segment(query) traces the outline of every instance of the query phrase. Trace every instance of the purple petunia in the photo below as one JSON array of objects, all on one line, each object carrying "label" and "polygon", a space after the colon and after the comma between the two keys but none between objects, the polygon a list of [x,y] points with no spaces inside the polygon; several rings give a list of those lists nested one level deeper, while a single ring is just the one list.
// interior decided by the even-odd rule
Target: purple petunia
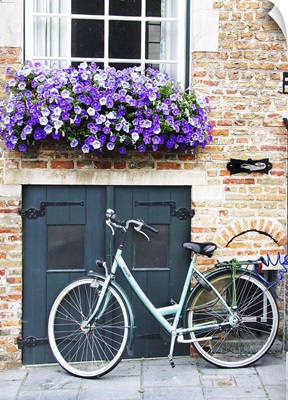
[{"label": "purple petunia", "polygon": [[95,63],[88,64],[84,62],[76,68],[72,67],[66,68],[49,67],[38,62],[34,63],[27,61],[21,70],[15,72],[7,87],[10,96],[6,102],[0,104],[0,135],[6,143],[6,147],[24,152],[28,145],[44,139],[49,135],[52,139],[69,141],[71,147],[80,149],[85,153],[117,150],[121,154],[126,154],[127,150],[134,149],[140,152],[156,151],[162,148],[172,150],[191,151],[198,146],[204,148],[212,139],[212,124],[207,120],[210,110],[208,98],[198,94],[183,92],[178,84],[165,73],[149,68],[144,72],[138,66],[117,71],[114,67],[98,68]]}]

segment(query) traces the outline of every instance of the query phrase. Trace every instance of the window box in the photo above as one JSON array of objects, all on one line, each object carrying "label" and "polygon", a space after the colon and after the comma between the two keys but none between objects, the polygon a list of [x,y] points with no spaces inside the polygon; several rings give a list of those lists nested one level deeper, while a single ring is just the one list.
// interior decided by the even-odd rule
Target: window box
[{"label": "window box", "polygon": [[26,151],[27,147],[48,138],[69,143],[72,148],[78,148],[84,153],[95,152],[99,154],[116,150],[121,154],[126,154],[127,150],[135,150],[139,152],[156,151],[162,149],[192,152],[199,146],[203,148],[211,139],[212,126],[208,119],[209,108],[208,99],[191,91],[190,93],[182,91],[177,83],[165,73],[149,68],[143,74],[139,66],[117,71],[114,67],[98,68],[95,63],[89,65],[84,62],[77,68],[72,67],[66,68],[50,67],[36,63],[27,62],[20,71],[16,71],[7,88],[10,93],[8,101],[0,106],[0,134],[6,143],[7,148]]}]

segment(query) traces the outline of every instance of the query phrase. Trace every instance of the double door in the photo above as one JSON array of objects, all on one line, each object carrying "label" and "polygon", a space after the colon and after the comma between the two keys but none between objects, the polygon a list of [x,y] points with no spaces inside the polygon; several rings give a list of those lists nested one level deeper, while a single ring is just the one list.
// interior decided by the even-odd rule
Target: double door
[{"label": "double door", "polygon": [[[151,300],[158,307],[170,304],[171,299],[178,301],[189,262],[190,254],[182,248],[182,242],[190,240],[191,218],[179,219],[171,214],[171,209],[167,204],[172,201],[176,203],[177,208],[191,208],[191,187],[179,187],[67,186],[25,186],[23,190],[23,211],[27,212],[23,219],[23,258],[24,270],[23,327],[23,364],[30,364],[55,362],[47,341],[47,322],[51,305],[62,288],[70,282],[83,276],[90,270],[100,272],[95,263],[96,258],[101,257],[111,263],[111,244],[117,245],[117,238],[111,238],[110,232],[105,223],[105,210],[112,207],[121,218],[140,218],[160,229],[159,235],[149,233],[150,241],[134,230],[129,233],[124,252],[124,257],[135,278]],[[136,317],[136,337],[134,351],[135,357],[146,357],[167,356],[170,347],[159,336],[159,325],[132,292],[120,271],[117,280],[124,288],[130,297]],[[188,354],[189,350],[186,345],[177,346],[176,353]],[[154,206],[154,202],[165,204]],[[35,344],[31,347],[31,337]]]}]

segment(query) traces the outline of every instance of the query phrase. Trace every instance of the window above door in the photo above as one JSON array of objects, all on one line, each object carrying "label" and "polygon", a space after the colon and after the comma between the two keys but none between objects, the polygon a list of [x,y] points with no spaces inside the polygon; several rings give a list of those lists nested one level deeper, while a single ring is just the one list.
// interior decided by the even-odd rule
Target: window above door
[{"label": "window above door", "polygon": [[72,64],[77,65],[83,61],[94,62],[102,68],[109,65],[121,69],[136,65],[145,68],[149,66],[166,72],[184,85],[188,84],[187,79],[189,67],[189,28],[188,24],[190,12],[190,2],[185,0],[96,0],[88,2],[81,0],[25,0],[25,58],[34,61],[39,61],[47,63],[56,62],[61,68]]}]

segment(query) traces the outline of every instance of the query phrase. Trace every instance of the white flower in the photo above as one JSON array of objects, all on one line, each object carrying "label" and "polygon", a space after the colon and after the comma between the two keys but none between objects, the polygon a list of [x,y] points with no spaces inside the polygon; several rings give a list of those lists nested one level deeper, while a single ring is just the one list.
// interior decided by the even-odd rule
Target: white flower
[{"label": "white flower", "polygon": [[114,119],[118,116],[117,115],[115,111],[112,111],[108,113],[107,116],[108,119]]},{"label": "white flower", "polygon": [[43,107],[42,109],[41,107],[41,112],[42,116],[46,116],[45,117],[49,116],[50,112],[50,111],[47,107]]},{"label": "white flower", "polygon": [[60,116],[62,111],[60,107],[56,107],[54,110],[54,115],[56,116]]},{"label": "white flower", "polygon": [[48,121],[47,117],[43,116],[39,119],[40,124],[42,125],[46,125],[48,122]]},{"label": "white flower", "polygon": [[64,89],[61,93],[62,98],[69,98],[70,96],[70,94],[68,90]]},{"label": "white flower", "polygon": [[57,120],[55,121],[54,122],[54,127],[57,131],[63,124],[63,121]]},{"label": "white flower", "polygon": [[101,142],[100,141],[95,139],[95,140],[92,145],[94,149],[99,149],[101,146]]},{"label": "white flower", "polygon": [[87,114],[90,116],[94,116],[96,111],[95,110],[93,107],[89,107],[87,110]]},{"label": "white flower", "polygon": [[137,132],[133,132],[131,136],[132,139],[135,143],[139,138],[139,134]]}]

